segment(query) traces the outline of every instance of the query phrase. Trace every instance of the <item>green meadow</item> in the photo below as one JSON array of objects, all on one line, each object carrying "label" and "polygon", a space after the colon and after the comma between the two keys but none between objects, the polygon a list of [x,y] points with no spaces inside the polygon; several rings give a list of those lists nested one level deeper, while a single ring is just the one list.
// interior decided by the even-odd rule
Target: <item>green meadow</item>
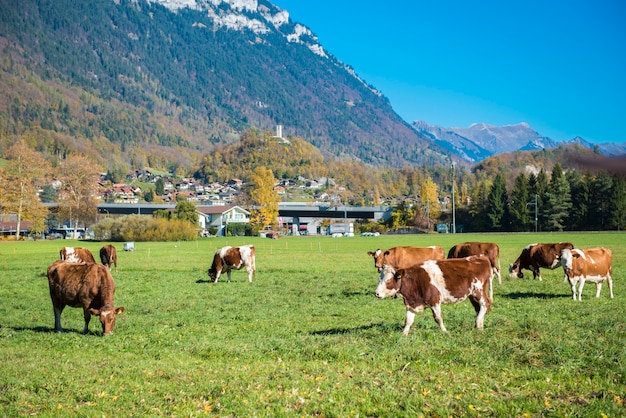
[{"label": "green meadow", "polygon": [[[342,238],[318,237],[291,237],[275,240],[256,238],[210,238],[189,242],[135,243],[136,251],[123,252],[121,243],[113,243],[118,249],[118,273],[112,272],[117,286],[115,304],[126,308],[112,336],[104,338],[98,318],[91,319],[89,335],[83,335],[82,309],[66,308],[61,319],[65,333],[53,332],[54,317],[45,273],[63,245],[88,247],[96,256],[103,243],[75,241],[0,242],[0,416],[164,416],[187,417],[201,416],[246,417],[258,416],[387,417],[406,416],[607,417],[626,416],[626,235],[618,233],[546,234],[502,234],[414,235]],[[475,312],[469,302],[442,306],[443,318],[449,333],[442,333],[428,310],[418,315],[408,337],[401,334],[406,310],[401,299],[376,299],[373,294],[379,277],[367,252],[402,245],[442,245],[446,251],[455,243],[476,240],[499,243],[504,283],[494,282],[494,304],[486,316],[484,332],[474,329]],[[528,243],[571,241],[579,248],[603,246],[613,249],[614,299],[610,299],[606,283],[599,299],[595,298],[595,284],[586,284],[582,302],[573,302],[569,285],[563,282],[563,269],[543,271],[544,281],[534,281],[528,271],[523,279],[508,277],[508,266]],[[244,271],[233,271],[233,282],[210,283],[206,274],[217,247],[253,243],[257,249],[257,276],[250,284]]]}]

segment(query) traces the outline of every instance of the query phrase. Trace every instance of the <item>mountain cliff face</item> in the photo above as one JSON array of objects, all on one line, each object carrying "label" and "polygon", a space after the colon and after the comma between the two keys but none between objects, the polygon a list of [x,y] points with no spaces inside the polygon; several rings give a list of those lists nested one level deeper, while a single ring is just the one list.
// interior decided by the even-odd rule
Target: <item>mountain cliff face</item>
[{"label": "mountain cliff face", "polygon": [[380,165],[428,164],[445,163],[451,158],[445,151],[414,130],[394,112],[387,99],[321,46],[313,33],[303,25],[291,21],[287,12],[263,0],[6,0],[0,10],[0,124],[5,133],[20,134],[32,132],[40,149],[58,154],[77,148],[100,154],[106,162],[121,160],[133,165],[150,164],[182,166],[193,164],[217,145],[235,142],[243,129],[274,130],[276,125],[282,125],[284,135],[300,136],[319,148],[326,155]]}]

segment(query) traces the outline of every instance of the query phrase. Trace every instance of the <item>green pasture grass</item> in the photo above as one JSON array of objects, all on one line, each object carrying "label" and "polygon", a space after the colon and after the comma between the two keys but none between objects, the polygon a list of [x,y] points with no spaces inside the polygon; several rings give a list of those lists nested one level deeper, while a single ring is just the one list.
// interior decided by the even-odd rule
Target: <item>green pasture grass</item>
[{"label": "green pasture grass", "polygon": [[[617,233],[557,234],[414,235],[342,238],[318,237],[292,237],[275,240],[256,238],[211,238],[190,242],[135,243],[136,251],[124,253],[122,243],[113,243],[118,250],[116,306],[126,307],[112,336],[104,337],[98,320],[92,318],[89,335],[82,335],[82,310],[67,307],[62,317],[65,333],[53,333],[54,318],[45,273],[63,245],[87,246],[96,256],[103,243],[83,241],[0,242],[0,416],[212,416],[239,417],[262,416],[387,417],[404,416],[609,417],[626,415],[626,333],[624,270],[626,266],[626,235]],[[474,329],[475,314],[469,302],[443,306],[443,317],[449,333],[442,333],[428,310],[418,316],[408,336],[402,335],[405,311],[401,299],[376,299],[373,294],[379,277],[367,252],[399,245],[442,245],[447,252],[452,244],[469,240],[491,241],[500,244],[503,285],[494,284],[494,303],[482,332]],[[561,269],[543,272],[544,281],[508,277],[508,266],[528,243],[571,240],[578,247],[605,246],[613,249],[614,299],[609,298],[606,283],[599,299],[595,299],[595,284],[586,285],[582,302],[573,301]],[[223,276],[215,285],[205,273],[218,246],[251,243],[257,247],[257,276],[250,284],[244,271],[234,271],[232,284]]]}]

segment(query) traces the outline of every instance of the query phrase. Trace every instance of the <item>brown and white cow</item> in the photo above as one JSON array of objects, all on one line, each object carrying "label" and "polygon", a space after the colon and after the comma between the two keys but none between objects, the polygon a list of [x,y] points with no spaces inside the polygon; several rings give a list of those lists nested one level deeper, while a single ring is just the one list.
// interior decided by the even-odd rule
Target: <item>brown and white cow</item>
[{"label": "brown and white cow", "polygon": [[445,255],[443,248],[440,246],[418,247],[408,246],[397,246],[384,251],[378,249],[374,252],[368,251],[368,255],[374,257],[375,266],[380,273],[384,265],[388,265],[397,270],[410,267],[430,259],[444,259]]},{"label": "brown and white cow", "polygon": [[110,271],[113,264],[115,267],[115,272],[117,272],[117,259],[116,248],[112,245],[108,244],[103,246],[100,250],[100,258],[103,265],[107,266]]},{"label": "brown and white cow", "polygon": [[114,308],[114,301],[115,283],[109,271],[105,266],[93,263],[76,263],[57,260],[47,268],[47,272],[50,294],[53,306],[55,318],[55,328],[56,332],[62,332],[61,315],[66,306],[83,308],[85,323],[83,333],[87,334],[91,315],[98,316],[102,325],[104,336],[111,334],[115,328],[116,316],[125,311],[124,307]]},{"label": "brown and white cow", "polygon": [[[484,255],[489,259],[493,273],[498,279],[498,283],[502,284],[500,265],[500,250],[498,244],[487,242],[467,242],[455,245],[449,250],[447,258],[463,258],[475,255]],[[490,297],[493,298],[493,291],[492,282],[490,282]]]},{"label": "brown and white cow", "polygon": [[90,250],[86,248],[74,247],[63,247],[60,251],[60,259],[64,261],[76,263],[94,263],[96,262],[94,257]]},{"label": "brown and white cow", "polygon": [[254,245],[246,245],[237,247],[226,246],[219,249],[215,252],[212,267],[208,270],[208,274],[216,283],[223,272],[227,273],[228,278],[228,282],[231,282],[231,270],[239,270],[244,267],[248,273],[248,281],[252,283],[252,276],[256,274],[256,266],[255,259],[256,251]]},{"label": "brown and white cow", "polygon": [[407,335],[414,321],[415,313],[423,311],[425,307],[430,307],[435,320],[443,331],[447,332],[442,319],[441,304],[454,304],[469,298],[477,314],[476,321],[476,328],[483,329],[484,325],[484,318],[492,303],[487,291],[492,273],[491,265],[486,256],[473,256],[465,258],[438,260],[428,260],[419,265],[395,271],[392,267],[388,266],[383,267],[375,294],[379,299],[398,294],[403,296],[406,309],[406,317],[403,334]]},{"label": "brown and white cow", "polygon": [[560,254],[563,249],[574,249],[573,243],[568,242],[561,242],[557,243],[551,243],[531,244],[525,247],[515,262],[509,266],[509,273],[511,277],[524,278],[522,270],[525,269],[532,271],[534,279],[542,280],[540,268],[547,268],[552,270],[560,266]]},{"label": "brown and white cow", "polygon": [[[586,281],[596,283],[596,298],[600,297],[602,282],[607,281],[609,286],[610,296],[613,299],[612,262],[612,250],[600,246],[599,248],[579,249],[562,249],[560,260],[572,290],[573,299],[581,301],[583,288]],[[576,286],[578,282],[578,297],[577,295]]]}]

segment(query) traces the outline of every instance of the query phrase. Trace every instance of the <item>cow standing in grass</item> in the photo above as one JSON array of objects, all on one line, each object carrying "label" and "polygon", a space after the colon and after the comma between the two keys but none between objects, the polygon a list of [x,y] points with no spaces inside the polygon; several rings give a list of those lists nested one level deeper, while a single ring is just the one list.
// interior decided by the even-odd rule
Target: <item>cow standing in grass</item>
[{"label": "cow standing in grass", "polygon": [[[573,299],[581,301],[583,288],[586,281],[592,282],[596,284],[596,298],[600,297],[602,282],[607,281],[609,287],[610,297],[613,298],[612,264],[612,252],[610,249],[599,247],[601,248],[577,249],[562,249],[560,260],[572,290]],[[575,290],[578,283],[578,292]]]},{"label": "cow standing in grass", "polygon": [[560,257],[562,249],[574,249],[573,243],[567,242],[560,242],[558,243],[551,243],[531,244],[525,247],[515,262],[509,266],[509,273],[511,277],[517,276],[519,278],[523,278],[523,268],[532,271],[534,279],[542,280],[540,268],[547,268],[552,270],[560,266]]},{"label": "cow standing in grass", "polygon": [[227,273],[228,278],[228,282],[231,282],[231,270],[239,270],[244,267],[248,273],[248,281],[252,283],[252,277],[256,272],[256,265],[255,261],[256,251],[254,245],[245,245],[237,247],[226,246],[219,249],[215,252],[212,265],[208,271],[208,274],[216,283],[223,272]]},{"label": "cow standing in grass", "polygon": [[419,265],[404,269],[396,270],[389,266],[383,267],[375,294],[379,299],[399,294],[403,297],[406,308],[406,317],[403,334],[407,335],[414,321],[415,313],[423,311],[425,307],[429,307],[432,311],[435,320],[443,332],[447,332],[442,319],[441,305],[457,303],[469,298],[477,314],[476,321],[476,328],[483,329],[485,315],[491,306],[492,301],[487,290],[492,276],[491,264],[486,256],[473,256],[467,258],[436,260],[428,260]]},{"label": "cow standing in grass", "polygon": [[368,255],[374,257],[375,266],[380,273],[384,266],[388,265],[392,267],[396,270],[409,267],[430,259],[444,259],[445,255],[443,248],[439,246],[419,247],[407,246],[397,246],[384,251],[379,249],[373,252],[369,251]]},{"label": "cow standing in grass", "polygon": [[117,259],[116,248],[112,245],[108,244],[103,246],[100,250],[100,258],[103,265],[107,266],[110,271],[111,269],[111,265],[115,265],[115,272],[117,272]]},{"label": "cow standing in grass", "polygon": [[86,248],[76,247],[63,247],[60,251],[60,259],[64,261],[75,263],[96,263],[95,259],[93,255],[90,250]]},{"label": "cow standing in grass", "polygon": [[107,267],[94,263],[77,263],[62,261],[56,261],[48,267],[47,274],[50,294],[53,306],[55,318],[55,328],[56,332],[62,332],[61,315],[66,306],[82,308],[84,315],[84,334],[88,334],[88,326],[92,315],[99,317],[103,330],[103,335],[108,335],[112,333],[115,327],[116,315],[125,311],[124,307],[114,308],[115,283]]},{"label": "cow standing in grass", "polygon": [[[487,242],[467,242],[455,245],[449,250],[447,258],[463,258],[476,255],[484,255],[489,259],[493,273],[498,279],[498,283],[502,284],[500,265],[500,250],[498,244]],[[493,298],[493,291],[492,280],[490,283],[490,297]]]}]

